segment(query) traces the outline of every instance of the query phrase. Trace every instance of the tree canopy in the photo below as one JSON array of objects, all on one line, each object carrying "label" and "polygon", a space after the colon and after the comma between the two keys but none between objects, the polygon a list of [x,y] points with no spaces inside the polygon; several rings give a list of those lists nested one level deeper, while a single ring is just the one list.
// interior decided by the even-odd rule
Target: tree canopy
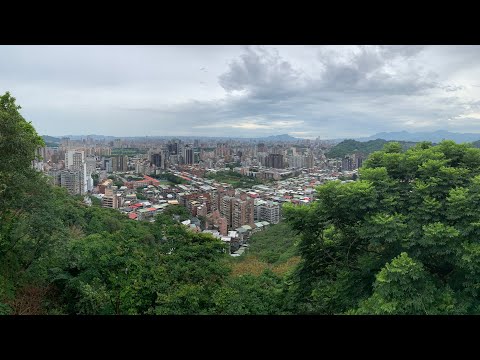
[{"label": "tree canopy", "polygon": [[299,247],[302,260],[292,281],[299,312],[334,314],[340,313],[423,314],[479,313],[478,272],[480,268],[480,245],[477,240],[480,233],[480,214],[477,210],[480,203],[480,150],[465,144],[457,144],[452,141],[444,141],[437,146],[424,142],[404,152],[398,143],[387,144],[382,151],[372,153],[360,171],[359,181],[350,183],[330,182],[318,188],[318,200],[310,207],[285,207],[285,213],[288,220],[301,235]]}]

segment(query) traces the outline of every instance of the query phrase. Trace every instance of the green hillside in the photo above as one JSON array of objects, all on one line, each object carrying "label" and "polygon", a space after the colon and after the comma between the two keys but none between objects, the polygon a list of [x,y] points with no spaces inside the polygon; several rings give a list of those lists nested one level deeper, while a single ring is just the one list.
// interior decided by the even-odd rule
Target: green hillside
[{"label": "green hillside", "polygon": [[[332,158],[342,158],[349,154],[356,153],[360,153],[364,156],[366,156],[373,152],[382,150],[383,146],[387,143],[390,143],[394,141],[388,141],[381,139],[372,140],[364,142],[357,141],[352,139],[348,139],[343,141],[336,145],[326,153],[327,157]],[[416,143],[410,142],[399,141],[403,149],[405,150],[414,145]]]},{"label": "green hillside", "polygon": [[49,146],[58,146],[60,143],[61,140],[62,139],[51,136],[46,135],[42,135],[43,141],[45,141],[46,145]]},{"label": "green hillside", "polygon": [[256,256],[263,261],[272,264],[279,264],[284,262],[297,255],[296,243],[299,241],[299,237],[287,223],[283,222],[275,225],[271,225],[268,229],[254,234],[250,240],[250,246],[247,254]]}]

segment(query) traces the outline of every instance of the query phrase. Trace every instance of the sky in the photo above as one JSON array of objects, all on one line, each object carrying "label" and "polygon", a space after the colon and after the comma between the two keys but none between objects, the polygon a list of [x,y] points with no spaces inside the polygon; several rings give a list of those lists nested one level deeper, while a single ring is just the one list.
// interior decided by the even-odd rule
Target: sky
[{"label": "sky", "polygon": [[4,46],[0,47],[0,94],[9,91],[22,107],[21,113],[43,135],[85,135],[90,134],[120,136],[212,136],[257,137],[282,134],[303,138],[321,138],[326,139],[369,136],[382,131],[428,131],[443,130],[480,133],[480,46],[410,46],[406,45],[326,46],[165,46]]}]

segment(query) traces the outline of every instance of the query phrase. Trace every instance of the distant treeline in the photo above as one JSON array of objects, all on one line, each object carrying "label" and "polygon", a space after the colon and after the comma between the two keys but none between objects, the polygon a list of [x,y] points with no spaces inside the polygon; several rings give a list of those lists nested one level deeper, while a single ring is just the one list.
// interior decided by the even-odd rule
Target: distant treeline
[{"label": "distant treeline", "polygon": [[186,184],[187,182],[187,181],[171,173],[163,173],[159,175],[152,175],[152,177],[153,177],[160,180],[167,180],[175,184]]}]

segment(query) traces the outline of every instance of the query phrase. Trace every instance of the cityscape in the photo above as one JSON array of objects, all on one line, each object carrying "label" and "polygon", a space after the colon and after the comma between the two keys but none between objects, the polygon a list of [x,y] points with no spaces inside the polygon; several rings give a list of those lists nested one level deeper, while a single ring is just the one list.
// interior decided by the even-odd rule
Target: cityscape
[{"label": "cityscape", "polygon": [[0,45],[0,315],[96,316],[233,315],[480,315],[480,85],[479,45]]},{"label": "cityscape", "polygon": [[316,187],[328,181],[335,180],[352,181],[365,156],[358,152],[346,155],[342,158],[329,158],[325,155],[332,146],[331,141],[297,139],[289,136],[284,141],[240,140],[221,142],[206,138],[195,139],[191,142],[177,139],[149,140],[116,139],[100,141],[88,136],[78,140],[47,137],[60,142],[37,149],[38,159],[33,162],[33,167],[49,176],[53,185],[63,187],[72,195],[84,195],[86,204],[91,205],[92,197],[98,199],[103,207],[116,209],[135,221],[155,221],[155,216],[171,205],[180,205],[187,208],[192,218],[182,222],[192,231],[209,233],[227,243],[233,257],[242,253],[251,235],[281,221],[282,205],[286,203],[305,205],[315,200]]}]

